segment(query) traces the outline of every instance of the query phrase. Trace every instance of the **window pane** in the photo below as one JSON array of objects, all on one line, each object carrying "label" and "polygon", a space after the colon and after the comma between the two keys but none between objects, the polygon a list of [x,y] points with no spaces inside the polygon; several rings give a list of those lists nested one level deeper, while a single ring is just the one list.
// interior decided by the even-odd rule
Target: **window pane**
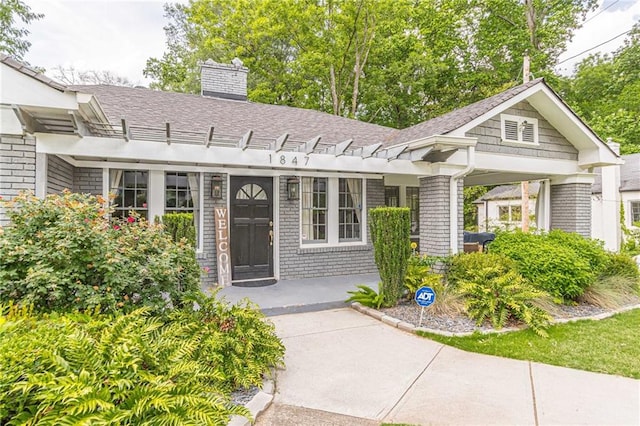
[{"label": "window pane", "polygon": [[511,221],[521,221],[522,219],[521,210],[521,206],[511,206]]},{"label": "window pane", "polygon": [[640,202],[631,202],[631,214],[632,224],[636,222],[640,222]]},{"label": "window pane", "polygon": [[199,237],[199,183],[200,173],[172,172],[165,172],[165,213],[188,213],[193,215],[193,222],[196,232],[196,246],[198,245]]},{"label": "window pane", "polygon": [[385,206],[390,207],[399,207],[399,186],[385,186]]},{"label": "window pane", "polygon": [[419,234],[419,188],[415,187],[406,187],[406,198],[407,206],[410,210],[411,224],[411,234],[414,235]]},{"label": "window pane", "polygon": [[326,191],[327,185],[327,178],[314,178],[306,177],[302,179],[301,203],[302,205],[301,230],[303,242],[325,242],[327,238],[326,231],[326,217],[327,195]]},{"label": "window pane", "polygon": [[360,229],[362,210],[362,180],[353,178],[339,178],[339,216],[338,231],[339,241],[352,240],[360,240]]},{"label": "window pane", "polygon": [[501,221],[508,221],[509,219],[509,207],[507,206],[500,206],[498,207],[499,219]]},{"label": "window pane", "polygon": [[142,171],[112,170],[110,174],[111,183],[110,181],[111,191],[116,194],[113,202],[114,210],[113,217],[127,217],[130,211],[134,211],[142,217],[147,217],[147,189],[148,171]]}]

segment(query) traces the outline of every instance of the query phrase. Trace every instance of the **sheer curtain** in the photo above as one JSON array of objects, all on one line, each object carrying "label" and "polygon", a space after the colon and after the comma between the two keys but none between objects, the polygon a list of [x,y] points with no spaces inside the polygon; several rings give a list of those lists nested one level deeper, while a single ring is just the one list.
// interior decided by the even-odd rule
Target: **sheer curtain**
[{"label": "sheer curtain", "polygon": [[122,178],[123,172],[123,170],[117,169],[111,169],[110,172],[110,182],[109,191],[115,193],[119,186]]},{"label": "sheer curtain", "polygon": [[200,236],[199,223],[200,212],[199,181],[200,173],[187,173],[188,180],[190,193],[193,205],[193,210],[194,224],[196,232],[196,247],[199,247]]},{"label": "sheer curtain", "polygon": [[362,180],[358,178],[347,178],[346,180],[348,191],[354,206],[357,219],[359,224],[361,224],[362,204]]},{"label": "sheer curtain", "polygon": [[313,232],[312,212],[313,212],[313,178],[303,177],[302,180],[302,240],[311,240],[315,239]]}]

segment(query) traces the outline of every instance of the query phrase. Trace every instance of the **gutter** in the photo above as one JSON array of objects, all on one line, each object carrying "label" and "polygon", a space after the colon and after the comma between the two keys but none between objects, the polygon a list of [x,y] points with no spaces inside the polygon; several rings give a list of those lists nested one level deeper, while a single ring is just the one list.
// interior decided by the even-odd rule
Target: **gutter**
[{"label": "gutter", "polygon": [[450,179],[450,250],[452,254],[457,254],[459,249],[458,244],[458,206],[457,202],[458,194],[457,181],[461,178],[472,172],[475,168],[475,146],[467,146],[467,166],[462,170],[452,175]]}]

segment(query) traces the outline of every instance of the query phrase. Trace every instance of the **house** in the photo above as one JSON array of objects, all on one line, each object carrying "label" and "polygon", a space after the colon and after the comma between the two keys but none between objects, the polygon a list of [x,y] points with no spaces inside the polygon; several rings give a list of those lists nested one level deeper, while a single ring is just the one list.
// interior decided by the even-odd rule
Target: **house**
[{"label": "house", "polygon": [[[615,251],[619,250],[621,234],[619,224],[621,216],[625,227],[630,228],[640,221],[640,154],[621,155],[624,164],[594,168],[595,179],[592,188],[591,201],[592,207],[591,238],[603,240],[607,249]],[[503,185],[493,188],[474,202],[478,210],[478,226],[481,231],[485,231],[494,229],[519,228],[521,224],[521,185]],[[540,187],[539,182],[530,182],[529,190],[531,226],[535,227],[536,209],[538,205],[535,201]],[[603,190],[603,175],[605,180],[609,179],[616,183],[612,187],[618,191]],[[608,143],[618,153],[619,145],[615,143]]]},{"label": "house", "polygon": [[[493,188],[473,202],[477,209],[478,229],[482,232],[489,232],[495,229],[515,229],[521,227],[522,219],[522,190],[521,185],[501,185]],[[529,182],[529,208],[530,226],[536,228],[535,215],[535,205],[540,187],[540,182]]]},{"label": "house", "polygon": [[202,277],[207,285],[221,280],[229,267],[234,285],[260,285],[279,279],[365,273],[376,271],[367,224],[369,209],[386,203],[411,207],[412,230],[424,253],[441,256],[463,250],[462,189],[464,185],[499,184],[524,180],[544,180],[541,228],[560,228],[590,236],[592,168],[620,163],[618,156],[589,129],[542,79],[537,79],[471,105],[405,129],[394,129],[304,109],[248,102],[246,96],[247,69],[237,62],[233,66],[208,61],[202,65],[201,95],[194,95],[112,86],[63,86],[5,55],[0,57],[0,194],[7,199],[26,189],[41,197],[65,188],[95,194],[116,193],[116,214],[123,215],[132,209],[151,219],[168,211],[193,211],[197,230],[197,253],[200,264],[218,272]]}]

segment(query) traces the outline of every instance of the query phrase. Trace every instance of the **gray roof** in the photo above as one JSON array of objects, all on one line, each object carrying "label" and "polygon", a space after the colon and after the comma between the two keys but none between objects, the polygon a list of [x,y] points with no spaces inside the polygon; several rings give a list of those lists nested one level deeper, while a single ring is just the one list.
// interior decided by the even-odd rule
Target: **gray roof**
[{"label": "gray roof", "polygon": [[[486,201],[500,200],[517,199],[521,199],[521,184],[515,184],[513,185],[503,185],[495,187],[486,193],[481,197],[474,201],[474,203],[480,203]],[[529,182],[529,198],[536,198],[540,187],[539,182]]]},{"label": "gray roof", "polygon": [[[620,166],[620,192],[631,191],[640,191],[640,153],[632,154],[620,156],[626,162]],[[596,168],[593,172],[597,174],[592,189],[592,193],[596,193],[598,194],[602,192],[602,187],[601,168]]]},{"label": "gray roof", "polygon": [[111,122],[120,126],[120,120],[124,117],[130,125],[153,127],[161,127],[168,121],[174,129],[180,130],[208,132],[209,126],[214,126],[216,134],[233,135],[242,135],[252,129],[255,137],[275,139],[286,132],[291,140],[305,141],[320,135],[323,143],[338,143],[348,139],[354,139],[353,146],[364,146],[380,142],[387,142],[397,130],[390,128],[307,109],[206,97],[199,95],[158,91],[142,88],[134,88],[104,85],[91,85],[87,86],[73,86],[77,91],[94,94]]},{"label": "gray roof", "polygon": [[414,140],[422,137],[434,135],[444,135],[461,127],[495,108],[526,90],[540,83],[545,84],[543,78],[538,78],[527,83],[513,87],[496,95],[455,110],[448,113],[410,127],[400,131],[396,136],[395,142],[408,141]]},{"label": "gray roof", "polygon": [[68,87],[40,73],[21,62],[20,62],[5,54],[0,53],[0,63],[3,63],[17,70],[22,73],[35,79],[40,81],[48,86],[57,90],[62,91],[68,90]]}]

